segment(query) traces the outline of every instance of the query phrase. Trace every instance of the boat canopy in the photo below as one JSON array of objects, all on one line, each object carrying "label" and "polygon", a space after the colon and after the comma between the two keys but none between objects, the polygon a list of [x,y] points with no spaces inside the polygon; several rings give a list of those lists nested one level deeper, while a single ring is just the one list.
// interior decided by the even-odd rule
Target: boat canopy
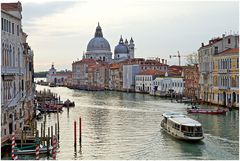
[{"label": "boat canopy", "polygon": [[190,118],[186,117],[177,117],[173,118],[170,118],[168,119],[180,125],[191,126],[202,126],[199,122]]},{"label": "boat canopy", "polygon": [[187,117],[184,115],[180,113],[174,112],[167,112],[162,115],[167,118],[173,122],[174,122],[180,125],[191,126],[203,126],[197,121]]},{"label": "boat canopy", "polygon": [[167,112],[163,114],[163,116],[169,118],[173,118],[186,117],[186,116],[180,113],[174,112]]}]

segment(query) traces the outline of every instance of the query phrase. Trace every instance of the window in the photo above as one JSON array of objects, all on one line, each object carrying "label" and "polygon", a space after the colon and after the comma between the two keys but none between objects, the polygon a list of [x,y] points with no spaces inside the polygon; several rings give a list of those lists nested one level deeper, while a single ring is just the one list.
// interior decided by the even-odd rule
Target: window
[{"label": "window", "polygon": [[8,32],[11,33],[11,23],[12,22],[8,21]]},{"label": "window", "polygon": [[6,31],[6,19],[4,19],[4,31]]},{"label": "window", "polygon": [[214,54],[218,53],[218,46],[215,46],[214,49]]},{"label": "window", "polygon": [[4,22],[3,18],[1,18],[1,28],[3,31],[4,27],[3,21]]},{"label": "window", "polygon": [[239,68],[239,58],[237,58],[237,68]]},{"label": "window", "polygon": [[12,23],[12,34],[14,34],[14,23]]},{"label": "window", "polygon": [[230,44],[231,43],[231,39],[229,37],[228,39],[228,44]]},{"label": "window", "polygon": [[19,25],[17,25],[17,36],[19,36]]},{"label": "window", "polygon": [[6,20],[6,30],[8,33],[8,20]]}]

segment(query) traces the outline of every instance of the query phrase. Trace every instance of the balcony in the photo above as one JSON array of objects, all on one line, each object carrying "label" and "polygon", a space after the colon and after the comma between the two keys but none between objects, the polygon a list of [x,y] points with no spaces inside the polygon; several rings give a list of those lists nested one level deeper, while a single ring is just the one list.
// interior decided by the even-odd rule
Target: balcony
[{"label": "balcony", "polygon": [[222,74],[226,74],[230,72],[229,71],[228,69],[220,69],[219,68],[218,73]]},{"label": "balcony", "polygon": [[230,88],[227,86],[219,86],[219,89],[226,90]]},{"label": "balcony", "polygon": [[15,67],[3,66],[2,65],[1,70],[2,75],[18,75],[19,73],[19,68]]}]

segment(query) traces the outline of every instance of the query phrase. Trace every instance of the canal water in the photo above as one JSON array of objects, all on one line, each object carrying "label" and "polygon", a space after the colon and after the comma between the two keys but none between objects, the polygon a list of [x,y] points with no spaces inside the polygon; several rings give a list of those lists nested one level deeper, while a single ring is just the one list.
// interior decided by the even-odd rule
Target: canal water
[{"label": "canal water", "polygon": [[[131,93],[127,93],[112,91],[104,91],[94,92],[69,89],[65,87],[55,87],[53,88],[37,85],[37,90],[49,89],[53,92],[57,93],[61,96],[61,100],[69,99],[75,102],[75,107],[68,110],[65,108],[59,117],[60,121],[60,147],[57,155],[57,159],[66,160],[80,160],[109,159],[113,160],[118,159],[122,159],[126,160],[130,159],[136,160],[141,159],[162,160],[184,160],[191,159],[196,160],[201,159],[232,160],[239,159],[239,112],[235,110],[229,112],[225,115],[201,115],[187,114],[186,109],[189,105],[177,103],[173,103],[169,100],[151,96],[146,94]],[[167,111],[174,111],[181,112],[202,123],[205,134],[203,141],[195,143],[190,143],[174,139],[160,128],[160,123],[162,119],[162,114]],[[79,124],[79,117],[82,117],[82,142],[81,149],[77,140],[77,148],[75,153],[74,146],[74,133],[73,129],[74,120]],[[57,116],[53,113],[47,116],[47,126],[55,125]],[[38,121],[39,128],[42,121]]]},{"label": "canal water", "polygon": [[[132,93],[127,93],[112,91],[99,91],[99,92],[75,90],[64,87],[49,87],[37,85],[36,90],[50,89],[61,96],[61,100],[69,99],[75,102],[75,107],[68,109],[64,108],[62,113],[59,114],[60,124],[60,138],[59,147],[57,155],[57,159],[62,160],[93,160],[97,159],[103,160],[108,159],[129,160],[127,159],[136,160],[144,159],[155,160],[208,160],[212,159],[217,160],[235,160],[239,159],[239,111],[233,110],[224,115],[201,115],[187,114],[186,109],[189,106],[185,104],[173,103],[169,100],[151,96],[146,94]],[[202,123],[205,134],[205,138],[201,141],[196,143],[191,143],[174,139],[163,131],[160,126],[162,114],[167,111],[172,111],[181,112]],[[77,149],[74,149],[74,132],[73,128],[74,120],[77,120],[77,138],[79,134],[78,130],[79,120],[80,116],[82,119],[82,146],[77,139]],[[54,112],[47,116],[46,127],[54,126],[57,120],[57,116]],[[39,132],[43,120],[39,120],[38,125]],[[46,159],[45,156],[39,159]],[[25,158],[28,159],[35,159],[33,158]]]}]

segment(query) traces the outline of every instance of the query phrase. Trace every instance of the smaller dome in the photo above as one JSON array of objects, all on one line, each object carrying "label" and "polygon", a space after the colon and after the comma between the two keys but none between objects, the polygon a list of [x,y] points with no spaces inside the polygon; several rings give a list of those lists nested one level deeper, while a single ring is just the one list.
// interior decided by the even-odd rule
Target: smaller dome
[{"label": "smaller dome", "polygon": [[119,43],[115,48],[114,52],[115,54],[118,53],[129,53],[129,51],[127,45],[126,46],[123,42],[122,35],[119,42]]}]

